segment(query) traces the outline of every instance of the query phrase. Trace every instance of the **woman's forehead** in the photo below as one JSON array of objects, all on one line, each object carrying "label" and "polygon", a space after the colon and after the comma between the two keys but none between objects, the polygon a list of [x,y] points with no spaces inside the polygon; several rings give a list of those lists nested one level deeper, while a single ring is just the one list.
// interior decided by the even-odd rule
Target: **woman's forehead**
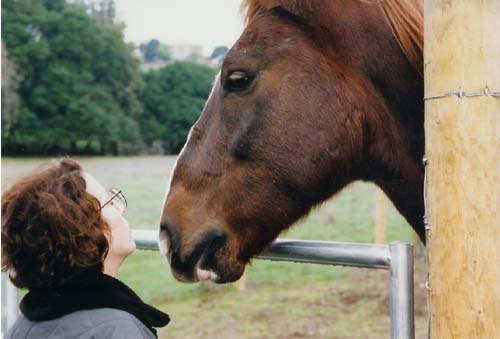
[{"label": "woman's forehead", "polygon": [[99,201],[103,202],[106,199],[107,195],[105,188],[90,174],[86,172],[82,172],[82,176],[86,182],[86,191],[96,197]]}]

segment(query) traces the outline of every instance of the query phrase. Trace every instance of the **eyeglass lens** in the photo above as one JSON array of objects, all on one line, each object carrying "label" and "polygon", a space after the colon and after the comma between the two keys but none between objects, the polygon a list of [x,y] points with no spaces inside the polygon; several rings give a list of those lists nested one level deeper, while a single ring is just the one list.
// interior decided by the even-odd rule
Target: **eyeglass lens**
[{"label": "eyeglass lens", "polygon": [[120,190],[113,188],[109,190],[109,194],[110,200],[112,197],[113,203],[114,204],[115,204],[120,208],[125,209],[127,206],[127,202],[123,194]]}]

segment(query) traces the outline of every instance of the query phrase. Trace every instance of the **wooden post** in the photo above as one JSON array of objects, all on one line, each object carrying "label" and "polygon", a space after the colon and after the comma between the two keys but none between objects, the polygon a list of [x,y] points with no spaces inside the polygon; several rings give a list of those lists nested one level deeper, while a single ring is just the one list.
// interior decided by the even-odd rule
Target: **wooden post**
[{"label": "wooden post", "polygon": [[420,252],[419,249],[422,245],[421,241],[418,234],[414,231],[412,231],[412,239],[413,249],[414,253],[418,253]]},{"label": "wooden post", "polygon": [[384,244],[386,241],[387,216],[387,208],[388,200],[385,194],[378,186],[375,195],[376,195],[375,212],[375,243],[380,244]]},{"label": "wooden post", "polygon": [[241,278],[233,283],[233,284],[236,290],[238,291],[242,291],[246,290],[246,282],[245,273],[240,277]]},{"label": "wooden post", "polygon": [[[497,338],[500,334],[500,98],[491,96],[465,97],[450,96],[426,101],[425,131],[426,135],[426,154],[428,159],[426,188],[429,226],[428,238],[429,268],[430,338]],[[481,92],[487,87],[492,91],[500,91],[500,0],[425,0],[425,87],[426,97],[440,95],[460,88],[466,92]]]}]

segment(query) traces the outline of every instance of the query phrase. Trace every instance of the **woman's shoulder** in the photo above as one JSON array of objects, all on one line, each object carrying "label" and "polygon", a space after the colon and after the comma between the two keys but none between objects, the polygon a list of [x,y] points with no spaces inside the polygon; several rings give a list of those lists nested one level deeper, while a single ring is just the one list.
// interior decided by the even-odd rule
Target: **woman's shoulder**
[{"label": "woman's shoulder", "polygon": [[53,339],[60,338],[112,338],[135,339],[142,338],[147,339],[152,338],[156,338],[152,332],[140,321],[133,315],[125,311],[109,308],[100,308],[98,309],[77,311],[56,319],[47,321],[33,322],[21,315],[12,328],[6,334],[5,338],[10,339],[35,339],[49,338]]}]

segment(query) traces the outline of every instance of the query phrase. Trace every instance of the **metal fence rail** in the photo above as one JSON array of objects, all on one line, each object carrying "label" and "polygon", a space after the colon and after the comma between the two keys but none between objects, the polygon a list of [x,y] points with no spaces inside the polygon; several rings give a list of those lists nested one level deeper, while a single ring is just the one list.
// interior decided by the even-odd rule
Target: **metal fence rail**
[{"label": "metal fence rail", "polygon": [[3,339],[5,331],[9,328],[14,324],[18,315],[18,293],[16,287],[9,281],[7,273],[3,272],[1,274],[1,300],[2,304],[1,317],[1,336]]},{"label": "metal fence rail", "polygon": [[[413,245],[407,242],[393,242],[387,245],[314,241],[278,239],[265,249],[257,258],[273,260],[320,264],[349,266],[384,269],[390,269],[390,303],[391,339],[414,339],[414,310],[413,277]],[[145,250],[158,250],[157,235],[156,231],[134,230],[133,234],[138,248]]]},{"label": "metal fence rail", "polygon": [[[413,283],[413,246],[407,242],[395,242],[385,245],[298,240],[278,239],[265,249],[257,258],[264,259],[319,264],[361,267],[383,269],[390,269],[390,305],[391,339],[414,339],[414,306]],[[2,331],[8,328],[13,324],[14,316],[17,312],[17,294],[12,292],[12,284],[6,282],[4,274],[2,274]],[[147,250],[159,250],[157,240],[157,232],[144,230],[134,230],[133,234],[138,249]],[[10,292],[6,293],[5,288],[9,288]],[[11,315],[4,318],[6,314]]]}]

